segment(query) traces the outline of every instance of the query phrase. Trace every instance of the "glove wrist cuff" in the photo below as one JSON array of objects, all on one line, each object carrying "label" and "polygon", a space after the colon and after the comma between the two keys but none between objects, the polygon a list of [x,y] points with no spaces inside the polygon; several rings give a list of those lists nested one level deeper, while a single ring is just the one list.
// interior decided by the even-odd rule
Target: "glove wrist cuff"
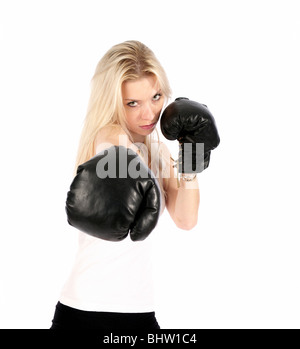
[{"label": "glove wrist cuff", "polygon": [[190,174],[186,173],[181,173],[180,176],[180,178],[184,181],[190,182],[194,180],[195,180],[195,179],[197,176],[198,175],[194,173]]}]

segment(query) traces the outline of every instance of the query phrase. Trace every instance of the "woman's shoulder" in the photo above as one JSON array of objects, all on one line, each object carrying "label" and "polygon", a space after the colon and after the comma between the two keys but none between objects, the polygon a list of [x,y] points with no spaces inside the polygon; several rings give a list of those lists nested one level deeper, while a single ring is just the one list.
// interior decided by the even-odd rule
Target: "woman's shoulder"
[{"label": "woman's shoulder", "polygon": [[160,141],[156,141],[151,142],[151,154],[155,154],[161,156],[163,156],[164,159],[169,159],[169,158],[171,155],[170,151],[167,145],[163,142],[159,140]]},{"label": "woman's shoulder", "polygon": [[126,134],[125,132],[120,125],[106,125],[99,130],[96,136],[96,142],[101,143],[101,142],[110,140],[115,142],[117,141],[119,136],[125,136]]},{"label": "woman's shoulder", "polygon": [[169,171],[169,167],[174,165],[174,161],[171,154],[170,150],[167,145],[163,142],[159,141],[157,142],[155,141],[151,143],[151,152],[152,164],[154,163],[153,162],[158,164],[162,171],[163,174],[164,172],[165,171]]},{"label": "woman's shoulder", "polygon": [[126,147],[130,147],[131,143],[128,136],[125,131],[124,131],[120,125],[108,125],[103,127],[98,131],[98,132],[95,139],[94,145],[94,149],[96,154],[103,150],[108,148],[112,146],[118,146],[122,145]]}]

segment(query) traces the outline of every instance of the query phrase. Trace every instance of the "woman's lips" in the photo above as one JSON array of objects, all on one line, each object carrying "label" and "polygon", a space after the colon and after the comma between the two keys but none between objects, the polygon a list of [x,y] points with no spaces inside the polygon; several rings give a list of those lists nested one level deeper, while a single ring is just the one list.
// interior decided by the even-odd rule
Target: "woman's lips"
[{"label": "woman's lips", "polygon": [[140,128],[147,130],[154,128],[156,124],[156,122],[148,125],[146,125],[140,126]]}]

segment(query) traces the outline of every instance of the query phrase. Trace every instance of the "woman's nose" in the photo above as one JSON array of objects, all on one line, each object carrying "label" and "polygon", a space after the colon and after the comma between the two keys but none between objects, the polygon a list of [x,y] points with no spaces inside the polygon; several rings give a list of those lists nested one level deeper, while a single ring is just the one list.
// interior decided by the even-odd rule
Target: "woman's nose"
[{"label": "woman's nose", "polygon": [[145,104],[142,111],[141,118],[145,120],[153,120],[155,117],[155,112],[153,107],[148,103],[146,104]]}]

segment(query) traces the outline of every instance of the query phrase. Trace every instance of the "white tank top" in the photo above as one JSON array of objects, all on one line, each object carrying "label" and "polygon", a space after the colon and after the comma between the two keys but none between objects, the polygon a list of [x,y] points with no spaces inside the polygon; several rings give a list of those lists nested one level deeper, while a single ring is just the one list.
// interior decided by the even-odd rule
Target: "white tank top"
[{"label": "white tank top", "polygon": [[[151,251],[154,235],[156,233],[155,228],[145,240],[133,242],[129,236],[121,242],[112,242],[100,239],[89,235],[83,232],[79,232],[78,249],[75,258],[75,262],[70,275],[63,288],[59,299],[61,303],[77,309],[91,311],[122,312],[149,312],[154,311],[154,294],[152,278],[152,255]],[[161,211],[161,215],[165,206],[165,201],[162,194]],[[156,169],[151,169],[155,173]]]}]

